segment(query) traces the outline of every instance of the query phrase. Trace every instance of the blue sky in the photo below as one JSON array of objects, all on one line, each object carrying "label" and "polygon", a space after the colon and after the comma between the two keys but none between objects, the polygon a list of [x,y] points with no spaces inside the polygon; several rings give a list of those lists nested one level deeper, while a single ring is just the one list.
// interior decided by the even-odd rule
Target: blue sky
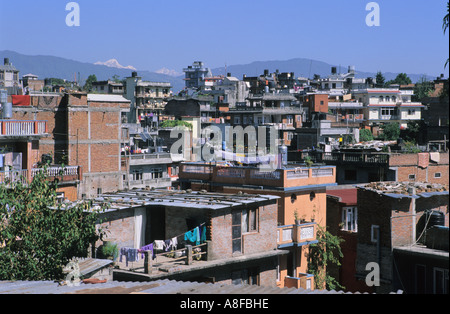
[{"label": "blue sky", "polygon": [[442,33],[442,19],[446,12],[446,0],[384,0],[376,1],[380,8],[380,26],[368,27],[365,22],[367,14],[366,7],[368,0],[326,0],[316,1],[294,0],[230,0],[224,1],[208,0],[77,0],[80,7],[80,27],[69,27],[65,24],[67,0],[0,0],[0,50],[11,50],[30,55],[52,55],[85,62],[105,61],[114,57],[123,65],[131,65],[141,70],[155,71],[163,67],[179,71],[196,60],[202,60],[211,68],[228,65],[249,63],[253,61],[286,60],[299,57],[312,59],[343,66],[354,65],[362,71],[402,72],[435,75],[448,72],[444,65],[449,53],[449,36]]}]

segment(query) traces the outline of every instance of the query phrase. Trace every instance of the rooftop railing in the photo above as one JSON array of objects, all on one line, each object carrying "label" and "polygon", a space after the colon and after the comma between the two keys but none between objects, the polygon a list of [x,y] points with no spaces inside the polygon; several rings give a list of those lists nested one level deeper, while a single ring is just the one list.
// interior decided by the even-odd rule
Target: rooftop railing
[{"label": "rooftop railing", "polygon": [[43,135],[47,134],[47,121],[27,120],[0,120],[0,136],[32,136]]}]

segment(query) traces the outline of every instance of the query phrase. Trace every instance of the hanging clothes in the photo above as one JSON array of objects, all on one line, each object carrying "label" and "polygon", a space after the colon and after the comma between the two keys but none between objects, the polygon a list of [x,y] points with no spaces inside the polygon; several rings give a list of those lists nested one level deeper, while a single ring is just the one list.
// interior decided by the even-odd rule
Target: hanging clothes
[{"label": "hanging clothes", "polygon": [[192,242],[190,243],[195,243],[195,245],[199,245],[200,243],[200,239],[199,228],[197,227],[192,230],[185,233],[184,240],[187,241]]},{"label": "hanging clothes", "polygon": [[153,246],[155,250],[164,250],[165,242],[166,241],[160,240],[155,240],[153,243],[154,246]]},{"label": "hanging clothes", "polygon": [[136,249],[124,247],[120,249],[120,257],[119,261],[122,262],[122,257],[125,256],[125,260],[127,268],[128,267],[128,263],[131,262],[135,262],[139,260],[138,253],[138,249]]},{"label": "hanging clothes", "polygon": [[206,241],[206,228],[207,230],[206,226],[202,225],[204,226],[201,226],[201,232],[200,241],[201,243],[205,243]]},{"label": "hanging clothes", "polygon": [[140,250],[139,250],[141,253],[141,258],[144,258],[144,254],[141,252],[145,251],[151,251],[152,257],[152,259],[155,259],[156,255],[155,257],[155,252],[153,248],[153,242],[152,244],[146,245],[140,248]]}]

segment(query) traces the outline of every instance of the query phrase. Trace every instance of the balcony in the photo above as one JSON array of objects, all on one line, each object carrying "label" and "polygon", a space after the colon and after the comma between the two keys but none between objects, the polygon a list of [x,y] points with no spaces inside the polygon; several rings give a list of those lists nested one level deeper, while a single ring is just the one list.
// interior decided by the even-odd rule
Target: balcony
[{"label": "balcony", "polygon": [[165,178],[146,179],[138,180],[129,180],[131,181],[124,180],[124,187],[129,189],[138,188],[144,188],[148,187],[159,188],[166,188],[171,186],[172,182],[171,177]]},{"label": "balcony", "polygon": [[27,120],[0,120],[0,138],[6,137],[39,136],[43,136],[47,135],[47,121]]},{"label": "balcony", "polygon": [[231,167],[225,166],[218,162],[217,164],[197,163],[186,163],[181,165],[179,177],[181,181],[201,180],[210,182],[232,184],[238,184],[251,185],[260,187],[262,185],[274,187],[288,187],[305,186],[321,184],[335,184],[335,166],[330,166],[312,167],[308,168],[304,166],[300,165],[298,167],[290,166],[286,169],[277,169],[273,171],[266,171],[253,167],[239,167],[235,166]]},{"label": "balcony", "polygon": [[[58,180],[59,182],[82,181],[82,172],[80,166],[68,166],[62,167],[57,166],[53,167],[48,167],[46,170],[46,175],[50,181]],[[34,178],[38,172],[42,172],[45,170],[42,168],[32,168],[31,171],[31,178]]]},{"label": "balcony", "polygon": [[4,171],[0,172],[0,184],[5,184],[7,185],[15,183],[27,184],[28,180],[27,179],[28,175],[28,171],[26,170],[11,170],[9,171]]},{"label": "balcony", "polygon": [[311,157],[314,162],[321,162],[332,165],[350,164],[361,165],[367,165],[367,164],[384,166],[382,165],[388,165],[389,161],[389,154],[377,153],[371,153],[349,152],[334,152],[330,153],[314,152],[308,152],[307,155]]},{"label": "balcony", "polygon": [[293,288],[298,289],[302,288],[308,290],[314,290],[314,276],[311,274],[300,273],[297,277],[285,277],[285,283],[284,283],[286,288]]},{"label": "balcony", "polygon": [[317,223],[313,222],[306,222],[304,223],[296,224],[292,225],[278,226],[277,235],[277,243],[279,249],[295,246],[301,246],[316,243],[318,242],[316,238],[317,228]]},{"label": "balcony", "polygon": [[128,160],[129,165],[132,166],[148,165],[163,164],[171,164],[172,162],[171,154],[169,153],[158,153],[154,154],[140,154],[122,155],[122,161],[127,162]]},{"label": "balcony", "polygon": [[[63,182],[82,181],[82,172],[80,166],[67,166],[65,167],[51,167],[47,168],[46,173],[48,180],[53,181],[57,180],[61,183]],[[34,178],[38,172],[42,172],[45,170],[42,168],[34,168],[30,170],[25,169],[21,170],[12,170],[0,172],[0,184],[6,184],[19,183],[26,184]]]}]

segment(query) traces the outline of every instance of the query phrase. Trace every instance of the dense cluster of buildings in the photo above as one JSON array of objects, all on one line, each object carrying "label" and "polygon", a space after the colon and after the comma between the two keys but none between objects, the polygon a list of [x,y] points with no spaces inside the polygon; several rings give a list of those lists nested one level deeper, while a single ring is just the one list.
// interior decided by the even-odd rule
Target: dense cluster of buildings
[{"label": "dense cluster of buildings", "polygon": [[[342,286],[344,291],[386,293],[401,290],[407,293],[448,293],[448,120],[448,101],[435,92],[421,102],[413,101],[414,90],[404,86],[377,87],[375,78],[357,78],[353,66],[343,75],[333,68],[327,78],[301,78],[292,73],[268,72],[255,77],[213,76],[201,61],[184,68],[186,87],[176,94],[169,83],[143,81],[135,71],[122,81],[112,80],[93,83],[91,92],[53,86],[47,93],[39,92],[48,83],[31,74],[19,78],[19,71],[6,59],[0,69],[1,108],[0,133],[0,184],[10,184],[18,180],[29,182],[45,163],[49,180],[58,180],[58,194],[63,204],[91,199],[96,205],[108,201],[109,209],[103,213],[103,224],[110,230],[107,241],[129,251],[152,247],[153,256],[130,260],[132,266],[120,263],[111,273],[112,279],[144,281],[165,279],[310,289],[326,289],[315,285],[320,280],[308,272],[310,247],[323,240],[323,229],[343,239],[341,266],[328,265],[326,269]],[[407,129],[411,121],[424,122],[430,132],[423,134],[415,152],[407,151],[401,141],[360,141],[360,130],[368,130],[376,137],[383,133],[383,125],[396,121],[401,129]],[[375,262],[379,267],[377,284],[369,286],[367,279],[371,274],[367,266]],[[213,127],[221,132],[216,144],[211,144],[203,130]],[[172,149],[180,140],[176,125],[185,125],[181,149]],[[448,81],[441,77],[435,80],[436,91],[448,87]],[[221,158],[206,159],[206,150],[220,153]],[[266,158],[274,158],[269,172],[265,167]],[[192,232],[199,232],[199,241],[190,241]]]}]

